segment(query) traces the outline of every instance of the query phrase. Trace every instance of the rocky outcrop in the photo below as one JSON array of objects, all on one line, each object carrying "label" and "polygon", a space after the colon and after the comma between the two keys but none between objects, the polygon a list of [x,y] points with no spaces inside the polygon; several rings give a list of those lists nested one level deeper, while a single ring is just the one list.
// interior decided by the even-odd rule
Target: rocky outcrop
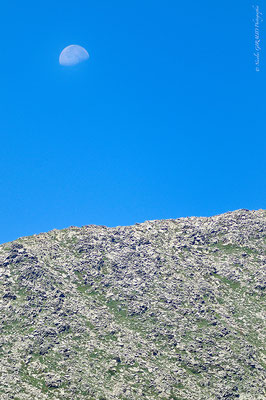
[{"label": "rocky outcrop", "polygon": [[101,226],[72,227],[23,238],[0,246],[1,302],[1,364],[0,400],[16,399],[88,399],[93,400],[132,399],[213,400],[230,399],[264,399],[264,366],[263,354],[265,339],[265,321],[263,296],[265,287],[265,238],[266,214],[264,210],[252,211],[240,210],[208,218],[198,217],[151,221],[126,227],[109,228]]}]

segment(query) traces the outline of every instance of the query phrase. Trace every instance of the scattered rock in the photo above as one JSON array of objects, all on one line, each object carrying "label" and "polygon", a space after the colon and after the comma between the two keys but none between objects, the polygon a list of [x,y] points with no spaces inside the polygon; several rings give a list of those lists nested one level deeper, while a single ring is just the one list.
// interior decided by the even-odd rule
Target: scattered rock
[{"label": "scattered rock", "polygon": [[231,399],[264,400],[264,379],[263,354],[265,339],[264,291],[265,287],[265,243],[266,212],[262,210],[255,211],[239,210],[208,218],[196,217],[144,222],[133,226],[110,228],[92,225],[80,228],[72,227],[23,238],[0,246],[1,378],[1,399],[42,400],[52,399],[135,400],[142,398],[148,400],[166,399],[213,400]]}]

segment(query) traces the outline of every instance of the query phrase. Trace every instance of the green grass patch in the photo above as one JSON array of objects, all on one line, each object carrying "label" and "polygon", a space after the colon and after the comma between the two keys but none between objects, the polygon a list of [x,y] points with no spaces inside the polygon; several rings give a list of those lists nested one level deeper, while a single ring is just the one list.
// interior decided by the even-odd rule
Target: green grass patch
[{"label": "green grass patch", "polygon": [[230,286],[233,290],[239,289],[241,287],[240,283],[229,279],[225,277],[218,274],[213,274],[213,276],[214,276],[218,279],[223,283]]},{"label": "green grass patch", "polygon": [[84,293],[87,292],[88,288],[88,286],[86,285],[79,285],[78,284],[77,289],[80,293]]},{"label": "green grass patch", "polygon": [[210,324],[210,322],[204,319],[201,319],[197,321],[197,324],[199,328],[203,328],[209,326]]},{"label": "green grass patch", "polygon": [[256,253],[256,250],[246,247],[239,246],[234,244],[225,244],[222,242],[219,242],[211,244],[211,247],[215,247],[222,251],[226,254],[232,254],[241,252],[246,253],[250,255]]},{"label": "green grass patch", "polygon": [[121,304],[122,303],[116,300],[109,300],[107,303],[108,308],[116,315],[125,319],[128,318],[128,311],[126,307]]}]

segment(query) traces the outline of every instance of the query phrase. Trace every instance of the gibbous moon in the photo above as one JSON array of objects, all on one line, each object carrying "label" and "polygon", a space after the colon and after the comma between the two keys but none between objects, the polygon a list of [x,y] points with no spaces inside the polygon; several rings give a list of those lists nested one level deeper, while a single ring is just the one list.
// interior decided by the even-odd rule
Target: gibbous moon
[{"label": "gibbous moon", "polygon": [[89,56],[88,52],[82,46],[76,45],[70,45],[63,49],[63,50],[60,55],[59,59],[59,63],[64,66],[72,66],[80,63],[87,60]]}]

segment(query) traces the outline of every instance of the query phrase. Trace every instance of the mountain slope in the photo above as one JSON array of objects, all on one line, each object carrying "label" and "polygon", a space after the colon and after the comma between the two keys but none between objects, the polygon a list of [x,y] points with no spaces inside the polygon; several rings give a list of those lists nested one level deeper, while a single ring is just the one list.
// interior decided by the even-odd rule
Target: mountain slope
[{"label": "mountain slope", "polygon": [[263,387],[265,360],[263,365],[263,345],[265,338],[263,291],[265,287],[265,250],[266,212],[262,210],[255,211],[240,210],[208,218],[198,217],[151,221],[126,227],[109,228],[102,226],[73,227],[23,238],[0,246],[1,296],[1,376],[0,399],[88,399],[93,400],[108,399],[176,399],[180,400],[231,399],[263,399]]}]

